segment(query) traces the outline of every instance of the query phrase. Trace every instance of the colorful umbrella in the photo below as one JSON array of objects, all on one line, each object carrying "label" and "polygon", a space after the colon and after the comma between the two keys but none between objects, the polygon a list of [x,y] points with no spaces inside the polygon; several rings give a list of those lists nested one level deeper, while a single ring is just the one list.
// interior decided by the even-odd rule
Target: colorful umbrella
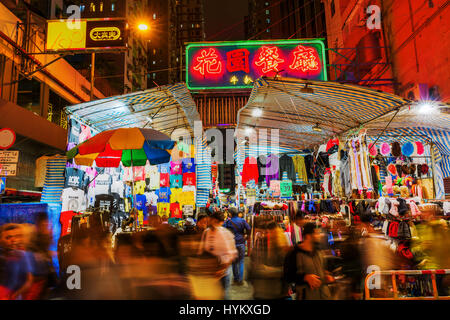
[{"label": "colorful umbrella", "polygon": [[91,166],[95,160],[97,167],[118,167],[121,162],[124,167],[141,166],[145,166],[147,160],[153,165],[170,162],[170,154],[168,150],[174,149],[175,143],[166,135],[153,129],[131,128],[120,128],[120,129],[104,131],[68,151],[67,154],[68,159],[74,158],[76,164],[80,165]]}]

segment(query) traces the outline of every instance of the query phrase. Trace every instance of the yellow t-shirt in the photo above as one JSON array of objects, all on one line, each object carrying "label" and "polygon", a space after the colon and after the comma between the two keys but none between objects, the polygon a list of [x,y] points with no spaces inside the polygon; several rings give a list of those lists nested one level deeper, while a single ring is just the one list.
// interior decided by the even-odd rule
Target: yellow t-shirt
[{"label": "yellow t-shirt", "polygon": [[157,205],[157,209],[158,215],[162,217],[165,216],[169,217],[170,215],[170,204],[168,203],[158,203]]},{"label": "yellow t-shirt", "polygon": [[181,206],[188,205],[193,205],[195,210],[195,193],[192,191],[185,191],[183,192],[182,192],[178,202],[179,202]]},{"label": "yellow t-shirt", "polygon": [[145,181],[137,181],[134,186],[135,194],[144,194],[145,192],[146,185]]},{"label": "yellow t-shirt", "polygon": [[180,198],[182,194],[182,189],[180,188],[171,188],[170,203],[179,202],[180,202]]}]

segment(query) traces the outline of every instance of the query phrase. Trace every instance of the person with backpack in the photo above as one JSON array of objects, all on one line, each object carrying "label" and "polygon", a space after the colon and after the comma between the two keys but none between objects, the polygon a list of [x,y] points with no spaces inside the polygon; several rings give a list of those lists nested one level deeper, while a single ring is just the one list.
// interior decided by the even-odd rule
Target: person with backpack
[{"label": "person with backpack", "polygon": [[295,246],[286,256],[284,266],[284,278],[289,283],[295,283],[297,300],[326,300],[331,298],[330,290],[326,285],[335,281],[329,272],[325,269],[323,257],[317,248],[320,238],[319,230],[314,223],[306,223],[303,227],[303,242]]},{"label": "person with backpack", "polygon": [[246,234],[250,232],[251,228],[247,222],[242,218],[238,217],[238,210],[233,207],[228,208],[228,213],[231,214],[231,219],[229,219],[224,223],[224,227],[231,231],[234,235],[235,245],[238,252],[238,258],[233,262],[232,267],[234,283],[238,285],[243,285],[244,266]]}]

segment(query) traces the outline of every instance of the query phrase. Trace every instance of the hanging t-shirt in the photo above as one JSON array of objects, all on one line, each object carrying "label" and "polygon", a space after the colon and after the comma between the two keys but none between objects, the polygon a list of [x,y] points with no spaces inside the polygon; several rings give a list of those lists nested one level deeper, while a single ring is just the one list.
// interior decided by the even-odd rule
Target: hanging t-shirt
[{"label": "hanging t-shirt", "polygon": [[180,206],[181,205],[177,202],[170,204],[170,217],[173,218],[182,218],[182,212]]},{"label": "hanging t-shirt", "polygon": [[84,125],[81,125],[81,128],[79,136],[79,142],[80,144],[85,141],[91,138],[92,137],[91,130],[90,128]]},{"label": "hanging t-shirt", "polygon": [[71,187],[80,188],[84,188],[85,178],[85,172],[81,170],[74,168],[66,168],[65,171],[65,183],[64,187],[66,188]]},{"label": "hanging t-shirt", "polygon": [[62,207],[61,211],[71,211],[78,212],[86,210],[86,200],[84,191],[81,189],[66,188],[65,190],[64,188],[61,195]]},{"label": "hanging t-shirt", "polygon": [[161,173],[160,176],[160,187],[169,187],[170,185],[170,177],[169,173]]},{"label": "hanging t-shirt", "polygon": [[126,211],[125,209],[125,205],[124,200],[120,195],[116,193],[115,193],[110,194],[114,197],[114,201],[113,206],[117,211],[121,211],[122,212]]},{"label": "hanging t-shirt", "polygon": [[280,182],[280,191],[281,197],[292,197],[293,192],[292,185],[292,181],[288,180],[286,180]]},{"label": "hanging t-shirt", "polygon": [[183,176],[181,175],[171,175],[170,178],[170,187],[173,188],[182,188],[183,186]]},{"label": "hanging t-shirt", "polygon": [[147,197],[144,195],[138,194],[134,197],[136,197],[136,209],[143,212],[144,215],[147,215],[147,206],[146,208]]},{"label": "hanging t-shirt", "polygon": [[95,190],[95,195],[105,194],[109,194],[110,192],[110,187],[112,183],[112,179],[110,175],[106,174],[99,174],[95,180],[96,181]]},{"label": "hanging t-shirt", "polygon": [[195,207],[195,187],[193,186],[184,186],[181,193],[179,198],[179,202],[181,206],[187,205],[191,205]]},{"label": "hanging t-shirt", "polygon": [[179,202],[180,200],[180,195],[182,194],[183,190],[184,189],[178,188],[171,188],[170,202],[172,203],[175,202]]},{"label": "hanging t-shirt", "polygon": [[165,216],[169,217],[170,211],[170,204],[168,203],[163,202],[159,202],[157,205],[157,211],[159,216]]},{"label": "hanging t-shirt", "polygon": [[170,164],[171,169],[170,170],[171,175],[177,175],[182,174],[182,162],[180,161],[172,161]]},{"label": "hanging t-shirt", "polygon": [[186,159],[182,159],[182,172],[185,173],[195,173],[195,163],[194,158],[184,158]]},{"label": "hanging t-shirt", "polygon": [[71,233],[72,218],[79,213],[72,211],[62,211],[60,215],[61,230],[61,234],[60,237],[62,237],[66,235]]},{"label": "hanging t-shirt", "polygon": [[146,204],[152,206],[156,206],[158,201],[158,197],[155,192],[147,192],[146,194],[145,192],[146,200]]},{"label": "hanging t-shirt", "polygon": [[125,188],[124,187],[124,183],[122,181],[118,180],[119,181],[114,181],[111,186],[111,193],[115,193],[119,194],[122,199],[124,196],[124,192]]},{"label": "hanging t-shirt", "polygon": [[111,212],[115,212],[117,208],[114,207],[114,203],[115,201],[114,196],[107,194],[101,194],[95,196],[95,207],[101,209],[99,210],[103,210]]},{"label": "hanging t-shirt", "polygon": [[152,191],[153,190],[159,189],[160,185],[160,174],[158,171],[158,167],[156,166],[148,166],[147,169],[146,173],[146,177],[149,178],[149,187]]},{"label": "hanging t-shirt", "polygon": [[145,180],[145,167],[143,166],[136,166],[138,167],[133,167],[134,176],[134,180],[136,181],[140,181]]},{"label": "hanging t-shirt", "polygon": [[158,196],[158,201],[161,202],[169,203],[170,201],[171,190],[167,187],[161,187],[160,189],[156,191],[156,195]]},{"label": "hanging t-shirt", "polygon": [[184,173],[183,176],[183,185],[190,186],[195,186],[196,184],[196,174],[194,173]]},{"label": "hanging t-shirt", "polygon": [[146,185],[145,181],[138,181],[134,183],[134,186],[135,194],[138,194],[143,195],[145,193]]},{"label": "hanging t-shirt", "polygon": [[164,163],[166,164],[159,164],[158,167],[158,171],[161,173],[170,173],[171,168],[169,163]]}]

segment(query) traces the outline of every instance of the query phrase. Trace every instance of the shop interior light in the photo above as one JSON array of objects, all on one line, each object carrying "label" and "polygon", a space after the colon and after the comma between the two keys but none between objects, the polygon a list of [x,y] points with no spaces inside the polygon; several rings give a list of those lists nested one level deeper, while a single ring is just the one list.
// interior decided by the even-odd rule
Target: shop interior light
[{"label": "shop interior light", "polygon": [[312,127],[312,130],[316,132],[322,132],[322,127],[321,129],[318,123]]},{"label": "shop interior light", "polygon": [[146,118],[148,122],[153,123],[153,119],[149,116],[146,117]]},{"label": "shop interior light", "polygon": [[262,110],[259,108],[255,108],[254,110],[253,108],[252,115],[254,117],[261,117],[262,115]]}]

